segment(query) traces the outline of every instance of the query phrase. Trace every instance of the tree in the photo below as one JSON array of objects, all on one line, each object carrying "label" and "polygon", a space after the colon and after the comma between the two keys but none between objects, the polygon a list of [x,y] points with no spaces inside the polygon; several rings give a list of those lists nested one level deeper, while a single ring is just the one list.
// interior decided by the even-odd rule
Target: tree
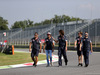
[{"label": "tree", "polygon": [[64,22],[68,22],[72,20],[71,19],[69,16],[63,15],[62,15]]},{"label": "tree", "polygon": [[[57,25],[58,23],[63,23],[63,22],[78,21],[78,20],[81,20],[80,18],[70,17],[70,16],[66,16],[66,15],[60,15],[60,16],[56,15],[52,18],[51,19],[46,19],[44,21],[41,21],[41,22],[36,22],[35,24],[34,22],[28,19],[28,20],[24,20],[24,21],[16,21],[13,26],[11,27],[13,29],[13,28],[23,28],[23,29],[27,27],[39,26],[39,25],[47,25],[47,24],[50,24],[53,23]],[[33,24],[34,23],[34,24]]]},{"label": "tree", "polygon": [[35,26],[43,25],[43,22],[39,23],[36,22],[34,25]]},{"label": "tree", "polygon": [[72,21],[77,21],[82,20],[80,18],[76,18],[72,17],[71,20]]},{"label": "tree", "polygon": [[4,17],[0,17],[0,30],[9,30],[8,26],[6,25],[8,25],[8,21],[4,19],[2,18]]},{"label": "tree", "polygon": [[45,19],[47,20],[43,21],[43,24],[51,24],[51,20]]},{"label": "tree", "polygon": [[62,17],[57,15],[55,15],[55,17],[53,19],[53,23],[57,23],[55,24],[60,23],[62,22]]},{"label": "tree", "polygon": [[29,19],[24,21],[25,23],[26,21],[26,26],[29,27],[33,27],[33,21],[30,21]]},{"label": "tree", "polygon": [[28,19],[28,20],[21,21],[17,21],[13,24],[15,25],[12,25],[11,29],[18,28],[22,28],[23,29],[27,27],[33,27],[33,21],[32,21]]}]

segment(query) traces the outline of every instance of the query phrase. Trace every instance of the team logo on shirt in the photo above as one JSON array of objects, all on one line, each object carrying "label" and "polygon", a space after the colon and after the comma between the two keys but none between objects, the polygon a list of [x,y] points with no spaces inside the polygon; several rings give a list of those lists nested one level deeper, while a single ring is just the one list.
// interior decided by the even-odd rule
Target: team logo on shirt
[{"label": "team logo on shirt", "polygon": [[77,43],[80,44],[80,42]]},{"label": "team logo on shirt", "polygon": [[33,41],[35,41],[34,38]]},{"label": "team logo on shirt", "polygon": [[59,39],[61,39],[60,36]]}]

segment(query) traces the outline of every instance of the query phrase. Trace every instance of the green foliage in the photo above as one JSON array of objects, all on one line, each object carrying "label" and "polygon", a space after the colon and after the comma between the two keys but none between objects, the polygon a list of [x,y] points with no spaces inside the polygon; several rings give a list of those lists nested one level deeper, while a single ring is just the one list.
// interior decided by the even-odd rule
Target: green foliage
[{"label": "green foliage", "polygon": [[54,24],[67,22],[74,21],[78,21],[82,19],[79,18],[71,17],[64,15],[59,15],[61,16],[55,15],[54,18],[50,19],[47,19],[39,23],[35,23],[34,26],[40,25],[44,25],[54,23]]},{"label": "green foliage", "polygon": [[4,19],[2,18],[4,17],[0,17],[0,30],[9,30],[8,26],[6,25],[8,25],[8,21]]},{"label": "green foliage", "polygon": [[35,23],[34,26],[44,25],[43,24],[43,23]]},{"label": "green foliage", "polygon": [[27,27],[39,26],[40,25],[45,25],[53,23],[54,23],[54,24],[67,22],[74,21],[82,20],[79,18],[71,17],[64,15],[59,15],[61,16],[55,15],[54,18],[48,19],[45,20],[38,23],[34,23],[33,25],[33,21],[28,20],[20,21],[16,21],[12,27],[11,26],[12,29],[17,28],[23,28],[23,29]]},{"label": "green foliage", "polygon": [[72,18],[68,16],[64,15],[60,16],[55,15],[55,17],[53,19],[53,23],[61,23],[66,22],[75,21],[82,20],[79,18],[72,17]]},{"label": "green foliage", "polygon": [[[46,25],[46,24],[51,24],[51,23],[57,24],[58,23],[70,22],[70,21],[78,21],[78,20],[81,20],[80,18],[70,17],[65,15],[60,15],[60,16],[56,15],[53,18],[50,19],[47,19],[41,22],[43,22],[35,23],[32,21],[28,19],[28,20],[24,20],[24,21],[17,21],[11,26],[11,29],[14,29],[14,28],[22,28],[23,29],[27,27],[39,26],[39,25]],[[4,19],[3,19],[3,17],[0,17],[0,30],[8,30],[9,29],[7,25],[8,25],[8,21]],[[34,24],[33,23],[34,23]]]},{"label": "green foliage", "polygon": [[51,20],[46,19],[46,20],[41,23],[43,24],[50,24],[51,22]]},{"label": "green foliage", "polygon": [[22,28],[23,29],[27,27],[33,27],[33,21],[30,21],[29,19],[27,20],[21,21],[17,21],[13,24],[15,25],[12,25],[11,29],[18,28]]}]

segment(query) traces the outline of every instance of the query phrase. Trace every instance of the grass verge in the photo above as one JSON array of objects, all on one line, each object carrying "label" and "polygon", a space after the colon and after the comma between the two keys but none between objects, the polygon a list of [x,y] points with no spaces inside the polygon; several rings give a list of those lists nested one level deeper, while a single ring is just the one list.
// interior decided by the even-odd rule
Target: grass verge
[{"label": "grass verge", "polygon": [[[13,55],[9,55],[2,53],[0,53],[0,66],[9,65],[20,64],[30,62],[32,62],[31,58],[30,55],[31,57],[30,53],[23,53],[15,52],[15,54]],[[46,56],[42,54],[39,54],[39,56],[38,60],[40,61],[41,60],[45,60]]]}]

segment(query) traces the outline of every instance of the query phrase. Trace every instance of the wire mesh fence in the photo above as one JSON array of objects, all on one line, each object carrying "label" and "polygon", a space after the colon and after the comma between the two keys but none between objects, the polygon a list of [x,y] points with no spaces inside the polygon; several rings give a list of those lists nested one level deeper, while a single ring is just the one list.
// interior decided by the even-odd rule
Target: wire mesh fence
[{"label": "wire mesh fence", "polygon": [[[95,46],[100,44],[100,19],[97,19],[93,20],[89,20],[77,21],[62,23],[56,24],[44,25],[38,26],[27,28],[24,29],[24,30],[20,28],[3,31],[0,31],[0,42],[5,42],[3,41],[7,40],[9,44],[20,45],[29,45],[30,40],[34,35],[35,32],[38,32],[40,40],[41,39],[45,39],[47,36],[47,32],[48,32],[50,31],[53,37],[57,39],[58,35],[59,35],[59,31],[60,29],[64,30],[66,36],[67,36],[69,44],[70,45],[74,43],[75,39],[77,36],[78,31],[82,31],[84,34],[84,32],[88,32],[89,33],[89,37],[90,37],[92,41]],[[5,37],[3,34],[5,31],[7,35]]]}]

